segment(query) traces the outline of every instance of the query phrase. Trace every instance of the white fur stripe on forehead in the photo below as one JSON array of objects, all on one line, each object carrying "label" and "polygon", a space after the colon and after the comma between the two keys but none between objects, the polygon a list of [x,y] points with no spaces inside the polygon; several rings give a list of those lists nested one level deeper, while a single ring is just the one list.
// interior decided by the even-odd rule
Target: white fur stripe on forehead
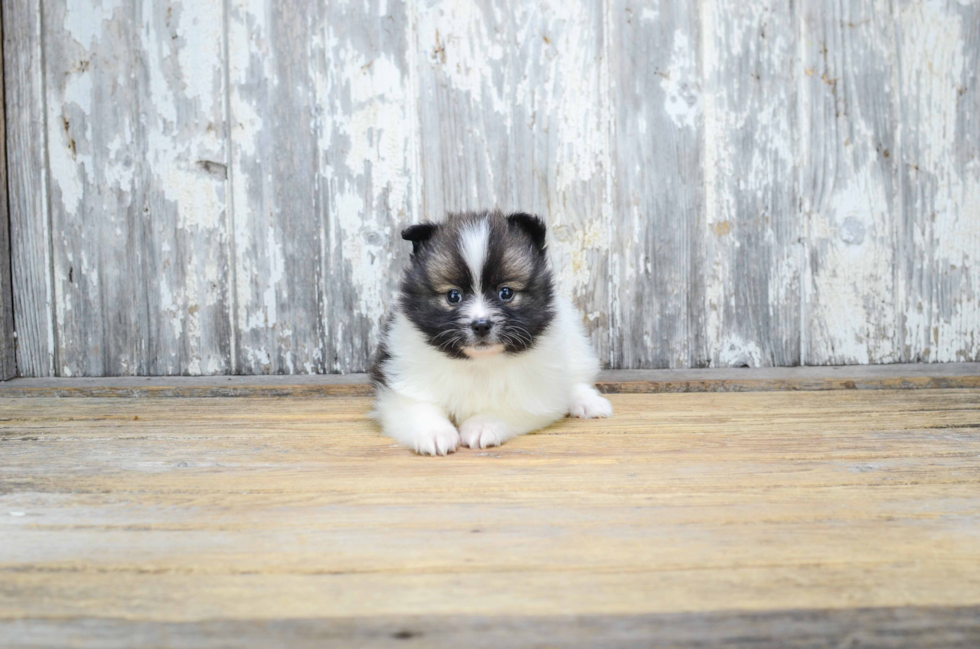
[{"label": "white fur stripe on forehead", "polygon": [[482,294],[477,294],[467,301],[466,305],[463,312],[465,317],[472,321],[491,318],[494,314],[487,304]]},{"label": "white fur stripe on forehead", "polygon": [[489,233],[489,225],[486,219],[482,219],[477,222],[466,226],[460,233],[460,251],[473,279],[473,291],[478,295],[482,293],[481,282],[482,272],[487,256]]}]

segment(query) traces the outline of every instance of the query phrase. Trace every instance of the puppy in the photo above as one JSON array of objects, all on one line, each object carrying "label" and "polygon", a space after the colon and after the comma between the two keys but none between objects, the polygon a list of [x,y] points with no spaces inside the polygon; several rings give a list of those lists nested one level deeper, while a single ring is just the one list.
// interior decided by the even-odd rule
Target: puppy
[{"label": "puppy", "polygon": [[459,444],[475,449],[496,446],[515,436],[539,429],[567,415],[587,418],[612,416],[612,406],[593,386],[600,365],[583,331],[581,318],[566,298],[557,295],[546,253],[546,226],[538,217],[523,213],[505,215],[495,212],[451,214],[444,224],[417,224],[402,231],[402,237],[413,243],[413,252],[370,373],[377,395],[373,414],[387,435],[423,455],[444,455],[454,452]]}]

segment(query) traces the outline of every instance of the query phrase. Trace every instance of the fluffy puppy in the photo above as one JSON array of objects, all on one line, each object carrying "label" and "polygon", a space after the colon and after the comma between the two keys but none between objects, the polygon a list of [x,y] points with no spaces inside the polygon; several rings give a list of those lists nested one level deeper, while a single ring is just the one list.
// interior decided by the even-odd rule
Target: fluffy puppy
[{"label": "fluffy puppy", "polygon": [[567,299],[557,295],[546,253],[546,225],[537,217],[522,213],[481,212],[449,215],[447,222],[414,225],[401,232],[413,245],[412,261],[403,278],[393,312],[389,317],[371,372],[377,395],[374,414],[387,435],[423,455],[444,455],[454,452],[459,444],[473,448],[495,447],[508,439],[543,427],[567,415],[587,418],[612,416],[612,406],[593,386],[600,365],[583,332],[581,319]]}]

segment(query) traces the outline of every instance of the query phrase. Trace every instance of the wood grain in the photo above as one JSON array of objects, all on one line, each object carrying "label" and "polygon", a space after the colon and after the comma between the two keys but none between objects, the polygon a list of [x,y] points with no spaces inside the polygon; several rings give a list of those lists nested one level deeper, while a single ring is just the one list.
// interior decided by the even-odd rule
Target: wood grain
[{"label": "wood grain", "polygon": [[322,207],[316,200],[317,143],[314,125],[315,94],[310,45],[315,33],[317,13],[306,2],[260,3],[232,0],[229,5],[229,106],[232,148],[231,176],[233,189],[236,302],[235,325],[237,334],[235,372],[251,373],[322,372],[320,322],[322,299],[319,272],[321,267]]},{"label": "wood grain", "polygon": [[[975,3],[925,4],[902,2],[896,8],[896,48],[901,54],[898,106],[901,141],[897,159],[902,218],[899,223],[900,253],[896,275],[900,299],[899,320],[904,324],[899,352],[903,361],[938,361],[976,358],[980,352],[980,297],[980,266],[976,262],[980,248],[980,104],[978,73],[980,69],[980,8]],[[940,132],[948,137],[933,137]]]},{"label": "wood grain", "polygon": [[708,228],[701,239],[707,250],[704,266],[707,319],[706,336],[712,367],[796,365],[801,363],[800,266],[801,261],[798,187],[796,179],[796,156],[799,127],[795,110],[799,75],[797,17],[798,5],[759,0],[730,7],[727,2],[708,3],[701,15],[704,44],[705,211]]},{"label": "wood grain", "polygon": [[980,224],[979,33],[977,4],[873,0],[703,3],[590,0],[520,6],[497,0],[339,3],[257,0],[143,2],[3,0],[12,284],[18,372],[25,376],[356,373],[366,370],[408,250],[397,234],[405,225],[465,209],[529,210],[546,217],[559,290],[575,299],[604,366],[617,369],[754,367],[980,360]]},{"label": "wood grain", "polygon": [[834,364],[900,361],[899,343],[901,328],[898,316],[897,260],[900,252],[898,234],[902,206],[898,194],[898,107],[896,103],[896,46],[891,3],[861,0],[832,4],[815,1],[804,3],[803,156],[803,207],[807,225],[807,299],[805,307],[808,322],[806,362]]},{"label": "wood grain", "polygon": [[325,371],[347,373],[364,371],[376,349],[385,315],[412,247],[400,238],[401,229],[422,219],[421,131],[419,113],[417,18],[414,3],[373,0],[363,3],[326,3],[314,47],[316,58],[318,158],[318,205],[322,205],[327,227],[322,234],[325,261],[318,277],[325,295],[321,318]]},{"label": "wood grain", "polygon": [[5,470],[0,475],[0,532],[5,540],[0,565],[0,634],[56,639],[67,629],[81,639],[150,637],[143,642],[163,642],[168,630],[209,635],[208,626],[270,624],[266,629],[332,629],[348,640],[359,633],[395,634],[394,623],[431,634],[434,621],[454,615],[464,627],[490,617],[526,634],[532,621],[583,615],[601,637],[613,637],[618,619],[644,638],[657,619],[675,619],[692,638],[711,636],[698,619],[727,619],[743,626],[769,616],[825,640],[848,624],[860,629],[904,628],[907,634],[941,620],[970,639],[978,633],[972,613],[980,604],[980,512],[976,495],[980,477],[980,392],[957,390],[612,395],[617,417],[603,421],[567,420],[493,450],[460,452],[443,459],[420,458],[390,443],[367,418],[369,399],[185,399],[100,399],[4,398],[0,428]]},{"label": "wood grain", "polygon": [[696,5],[684,2],[662,2],[653,10],[648,3],[623,1],[611,3],[609,56],[612,81],[615,130],[613,141],[615,206],[610,224],[611,251],[610,260],[610,320],[608,326],[611,349],[607,363],[614,368],[705,367],[709,361],[705,325],[705,265],[704,178],[702,155],[704,146],[703,91],[700,48],[701,28]]},{"label": "wood grain", "polygon": [[455,648],[463,646],[477,648],[559,646],[573,648],[601,646],[623,648],[636,646],[698,648],[709,646],[784,649],[834,647],[857,643],[864,646],[972,649],[980,642],[980,607],[888,607],[882,608],[797,610],[759,613],[755,612],[684,613],[623,616],[581,616],[571,615],[524,617],[465,615],[441,616],[395,616],[387,618],[297,619],[269,621],[213,620],[198,622],[148,622],[117,619],[79,620],[40,619],[0,621],[0,638],[15,646],[57,646],[70,636],[74,646],[100,649],[131,646],[136,639],[145,643],[161,637],[174,646],[213,647],[286,645],[292,647],[366,647]]},{"label": "wood grain", "polygon": [[282,374],[363,371],[372,355],[397,273],[407,260],[408,251],[398,235],[403,226],[418,220],[417,128],[416,91],[412,81],[413,22],[405,3],[372,2],[362,7],[325,5],[314,8],[302,1],[276,5],[233,1],[230,5],[230,56],[235,237],[236,327],[236,372]]},{"label": "wood grain", "polygon": [[229,370],[229,329],[227,301],[226,192],[222,10],[218,3],[156,3],[119,5],[54,1],[44,4],[44,69],[53,254],[54,309],[58,336],[58,375],[66,376],[224,373]]},{"label": "wood grain", "polygon": [[13,288],[13,304],[17,337],[16,360],[19,374],[26,376],[51,376],[56,374],[56,331],[53,322],[51,240],[49,228],[45,120],[41,41],[41,17],[39,0],[3,0],[2,11],[4,45],[3,49],[6,146],[8,159],[12,161],[8,168],[8,203],[10,219],[11,273]]},{"label": "wood grain", "polygon": [[[11,272],[9,207],[7,197],[7,170],[5,120],[3,102],[0,100],[0,380],[6,380],[16,376],[16,357],[13,315],[13,300]],[[3,69],[0,65],[0,98],[4,89],[3,78]],[[2,58],[2,21],[0,21],[0,58]]]}]

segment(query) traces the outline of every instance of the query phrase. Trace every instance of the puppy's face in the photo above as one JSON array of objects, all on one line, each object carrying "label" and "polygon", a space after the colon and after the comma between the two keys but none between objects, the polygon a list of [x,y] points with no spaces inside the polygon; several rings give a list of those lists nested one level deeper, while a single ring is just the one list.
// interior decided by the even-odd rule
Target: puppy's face
[{"label": "puppy's face", "polygon": [[405,230],[402,237],[413,242],[412,262],[401,285],[401,306],[404,313],[423,334],[429,345],[454,358],[476,358],[505,353],[517,354],[531,348],[553,318],[553,285],[545,254],[545,226],[539,218],[525,214],[504,215],[498,212],[451,215],[445,224],[418,224]]}]

